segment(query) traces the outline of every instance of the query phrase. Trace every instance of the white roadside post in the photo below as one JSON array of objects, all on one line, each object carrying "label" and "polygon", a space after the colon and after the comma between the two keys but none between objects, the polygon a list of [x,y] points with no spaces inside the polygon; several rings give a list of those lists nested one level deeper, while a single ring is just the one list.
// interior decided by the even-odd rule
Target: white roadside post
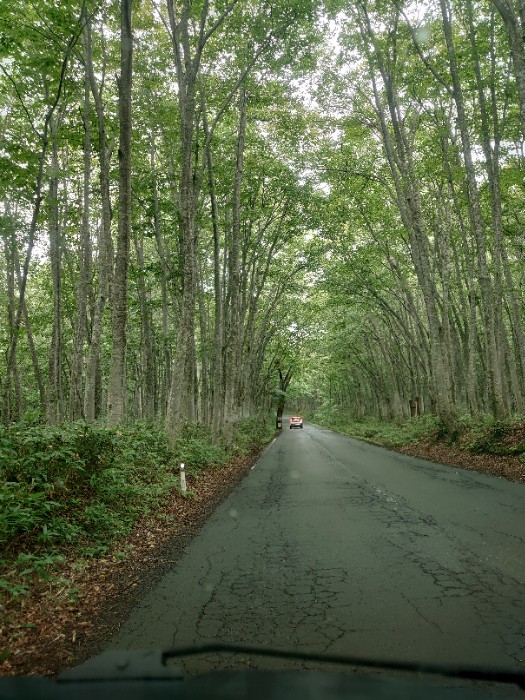
[{"label": "white roadside post", "polygon": [[187,488],[186,481],[185,471],[185,467],[184,463],[180,463],[180,468],[181,490],[182,496],[186,495]]}]

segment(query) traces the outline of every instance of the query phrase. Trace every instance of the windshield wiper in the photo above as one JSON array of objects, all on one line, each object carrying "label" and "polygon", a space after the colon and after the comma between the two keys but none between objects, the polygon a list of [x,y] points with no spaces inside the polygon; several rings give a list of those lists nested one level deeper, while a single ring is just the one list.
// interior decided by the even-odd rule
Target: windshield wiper
[{"label": "windshield wiper", "polygon": [[246,645],[222,643],[212,643],[186,647],[177,647],[161,652],[164,660],[210,653],[226,653],[230,652],[318,663],[392,670],[425,673],[460,679],[490,681],[502,683],[513,683],[525,690],[525,671],[500,668],[495,667],[489,668],[472,666],[466,667],[459,665],[399,661],[324,653],[320,654],[300,651],[293,651]]},{"label": "windshield wiper", "polygon": [[515,684],[525,691],[525,671],[501,668],[491,668],[456,665],[381,659],[325,653],[315,653],[229,643],[209,643],[200,645],[177,647],[162,651],[152,652],[122,651],[109,651],[87,662],[78,668],[67,671],[59,676],[59,681],[80,680],[93,680],[114,677],[116,669],[118,676],[132,678],[163,677],[182,678],[179,670],[166,665],[166,661],[205,654],[232,653],[263,657],[268,657],[319,664],[331,664],[354,667],[421,673],[466,680]]}]

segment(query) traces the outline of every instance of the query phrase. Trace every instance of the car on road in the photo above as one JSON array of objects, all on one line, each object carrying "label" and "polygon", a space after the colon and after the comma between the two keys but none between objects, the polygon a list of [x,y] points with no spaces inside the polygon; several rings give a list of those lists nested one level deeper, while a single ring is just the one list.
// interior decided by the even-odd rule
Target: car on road
[{"label": "car on road", "polygon": [[294,416],[289,419],[290,427],[289,425],[290,429],[295,428],[303,428],[303,421],[302,417],[296,416]]}]

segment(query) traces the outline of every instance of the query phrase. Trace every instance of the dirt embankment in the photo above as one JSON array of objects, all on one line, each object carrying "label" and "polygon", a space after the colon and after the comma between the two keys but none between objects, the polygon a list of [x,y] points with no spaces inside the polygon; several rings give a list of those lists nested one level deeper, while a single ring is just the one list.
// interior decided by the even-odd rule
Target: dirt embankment
[{"label": "dirt embankment", "polygon": [[512,481],[525,483],[525,462],[521,461],[516,457],[487,454],[476,454],[444,444],[422,441],[394,449],[404,454],[430,460],[439,463],[501,477]]},{"label": "dirt embankment", "polygon": [[501,477],[512,481],[525,483],[525,423],[521,422],[500,431],[496,428],[476,438],[467,432],[461,437],[456,445],[450,444],[443,440],[438,440],[433,436],[423,439],[416,443],[400,447],[392,448],[401,453],[430,460],[439,463]]}]

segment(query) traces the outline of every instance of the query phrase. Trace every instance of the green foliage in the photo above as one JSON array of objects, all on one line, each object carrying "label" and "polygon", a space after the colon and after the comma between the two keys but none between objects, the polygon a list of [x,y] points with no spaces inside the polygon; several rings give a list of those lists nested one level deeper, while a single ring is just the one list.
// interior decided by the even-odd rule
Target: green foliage
[{"label": "green foliage", "polygon": [[270,440],[275,430],[273,421],[269,417],[263,416],[243,419],[237,424],[233,440],[233,445],[234,449],[237,454],[249,454],[260,448],[260,446]]},{"label": "green foliage", "polygon": [[0,578],[0,590],[3,590],[12,597],[16,599],[22,596],[27,596],[29,592],[28,586],[17,582],[13,582],[7,579]]},{"label": "green foliage", "polygon": [[[16,572],[16,578],[12,579],[9,575],[5,578],[0,578],[0,589],[5,591],[14,598],[18,598],[29,594],[31,582],[35,577],[46,582],[51,582],[56,580],[54,573],[56,569],[65,563],[65,557],[53,551],[36,554],[32,553],[21,552],[11,564]],[[0,560],[0,565],[6,565],[6,561]]]},{"label": "green foliage", "polygon": [[109,430],[95,429],[83,423],[77,423],[57,429],[41,425],[29,425],[21,423],[7,428],[1,428],[0,439],[8,458],[4,461],[2,469],[5,480],[20,483],[31,483],[38,487],[46,484],[48,490],[76,487],[111,464],[113,457],[113,443],[114,437]]},{"label": "green foliage", "polygon": [[337,407],[327,405],[320,408],[312,417],[312,421],[329,428],[361,440],[369,441],[375,444],[394,447],[416,442],[424,437],[434,436],[439,428],[439,419],[431,415],[427,415],[400,422],[394,421],[384,421],[375,417],[367,416],[360,420],[342,412]]},{"label": "green foliage", "polygon": [[5,481],[0,492],[0,542],[4,543],[20,533],[27,532],[39,527],[59,504],[49,499],[47,491],[36,491],[32,483],[23,485],[16,482]]},{"label": "green foliage", "polygon": [[[0,545],[6,557],[0,561],[0,590],[16,598],[27,594],[33,581],[53,581],[66,556],[98,557],[107,553],[113,541],[126,535],[138,518],[151,512],[159,505],[161,497],[179,484],[179,463],[183,462],[194,477],[205,466],[220,466],[233,456],[223,443],[213,444],[211,430],[201,424],[186,424],[171,447],[166,434],[156,425],[138,424],[126,429],[111,429],[79,422],[52,428],[26,422],[0,428]],[[246,454],[258,448],[271,437],[273,431],[269,419],[249,419],[239,422],[234,432],[233,455]]]},{"label": "green foliage", "polygon": [[155,507],[160,496],[172,488],[176,480],[174,469],[175,460],[164,433],[155,427],[140,425],[128,430],[111,430],[98,426],[76,423],[56,428],[20,423],[0,429],[0,447],[2,458],[0,473],[0,544],[12,557],[15,552],[19,553],[14,566],[19,568],[22,556],[38,556],[53,549],[73,545],[89,554],[129,531],[135,519]]},{"label": "green foliage", "polygon": [[47,553],[42,555],[38,555],[30,553],[20,553],[16,561],[16,565],[21,569],[20,574],[22,577],[35,574],[47,580],[51,579],[50,570],[56,565],[65,563],[65,557],[55,553]]},{"label": "green foliage", "polygon": [[[422,439],[437,441],[442,440],[450,442],[450,437],[443,429],[438,418],[432,415],[426,415],[399,422],[391,421],[384,421],[368,416],[359,421],[330,404],[325,404],[308,418],[314,422],[352,437],[384,446],[395,447],[417,442]],[[477,454],[487,454],[516,456],[521,460],[525,455],[525,423],[522,418],[505,421],[495,421],[489,415],[475,418],[465,415],[460,421],[457,446],[462,449],[466,449]]]},{"label": "green foliage", "polygon": [[495,421],[488,416],[475,419],[463,419],[461,443],[472,452],[479,454],[486,453],[497,455],[518,456],[525,452],[525,423],[522,419],[501,421]]},{"label": "green foliage", "polygon": [[173,448],[177,463],[185,463],[186,471],[194,474],[205,466],[219,466],[227,461],[231,456],[252,454],[270,439],[274,432],[273,423],[268,417],[261,416],[252,418],[244,418],[235,425],[231,450],[227,449],[224,440],[214,443],[211,429],[202,424],[187,423],[183,427],[174,443]]},{"label": "green foliage", "polygon": [[202,424],[198,424],[186,423],[183,427],[174,443],[174,452],[178,463],[184,463],[189,470],[194,473],[205,466],[208,465],[218,466],[226,461],[227,457],[227,453],[223,444],[213,444],[211,429]]}]

